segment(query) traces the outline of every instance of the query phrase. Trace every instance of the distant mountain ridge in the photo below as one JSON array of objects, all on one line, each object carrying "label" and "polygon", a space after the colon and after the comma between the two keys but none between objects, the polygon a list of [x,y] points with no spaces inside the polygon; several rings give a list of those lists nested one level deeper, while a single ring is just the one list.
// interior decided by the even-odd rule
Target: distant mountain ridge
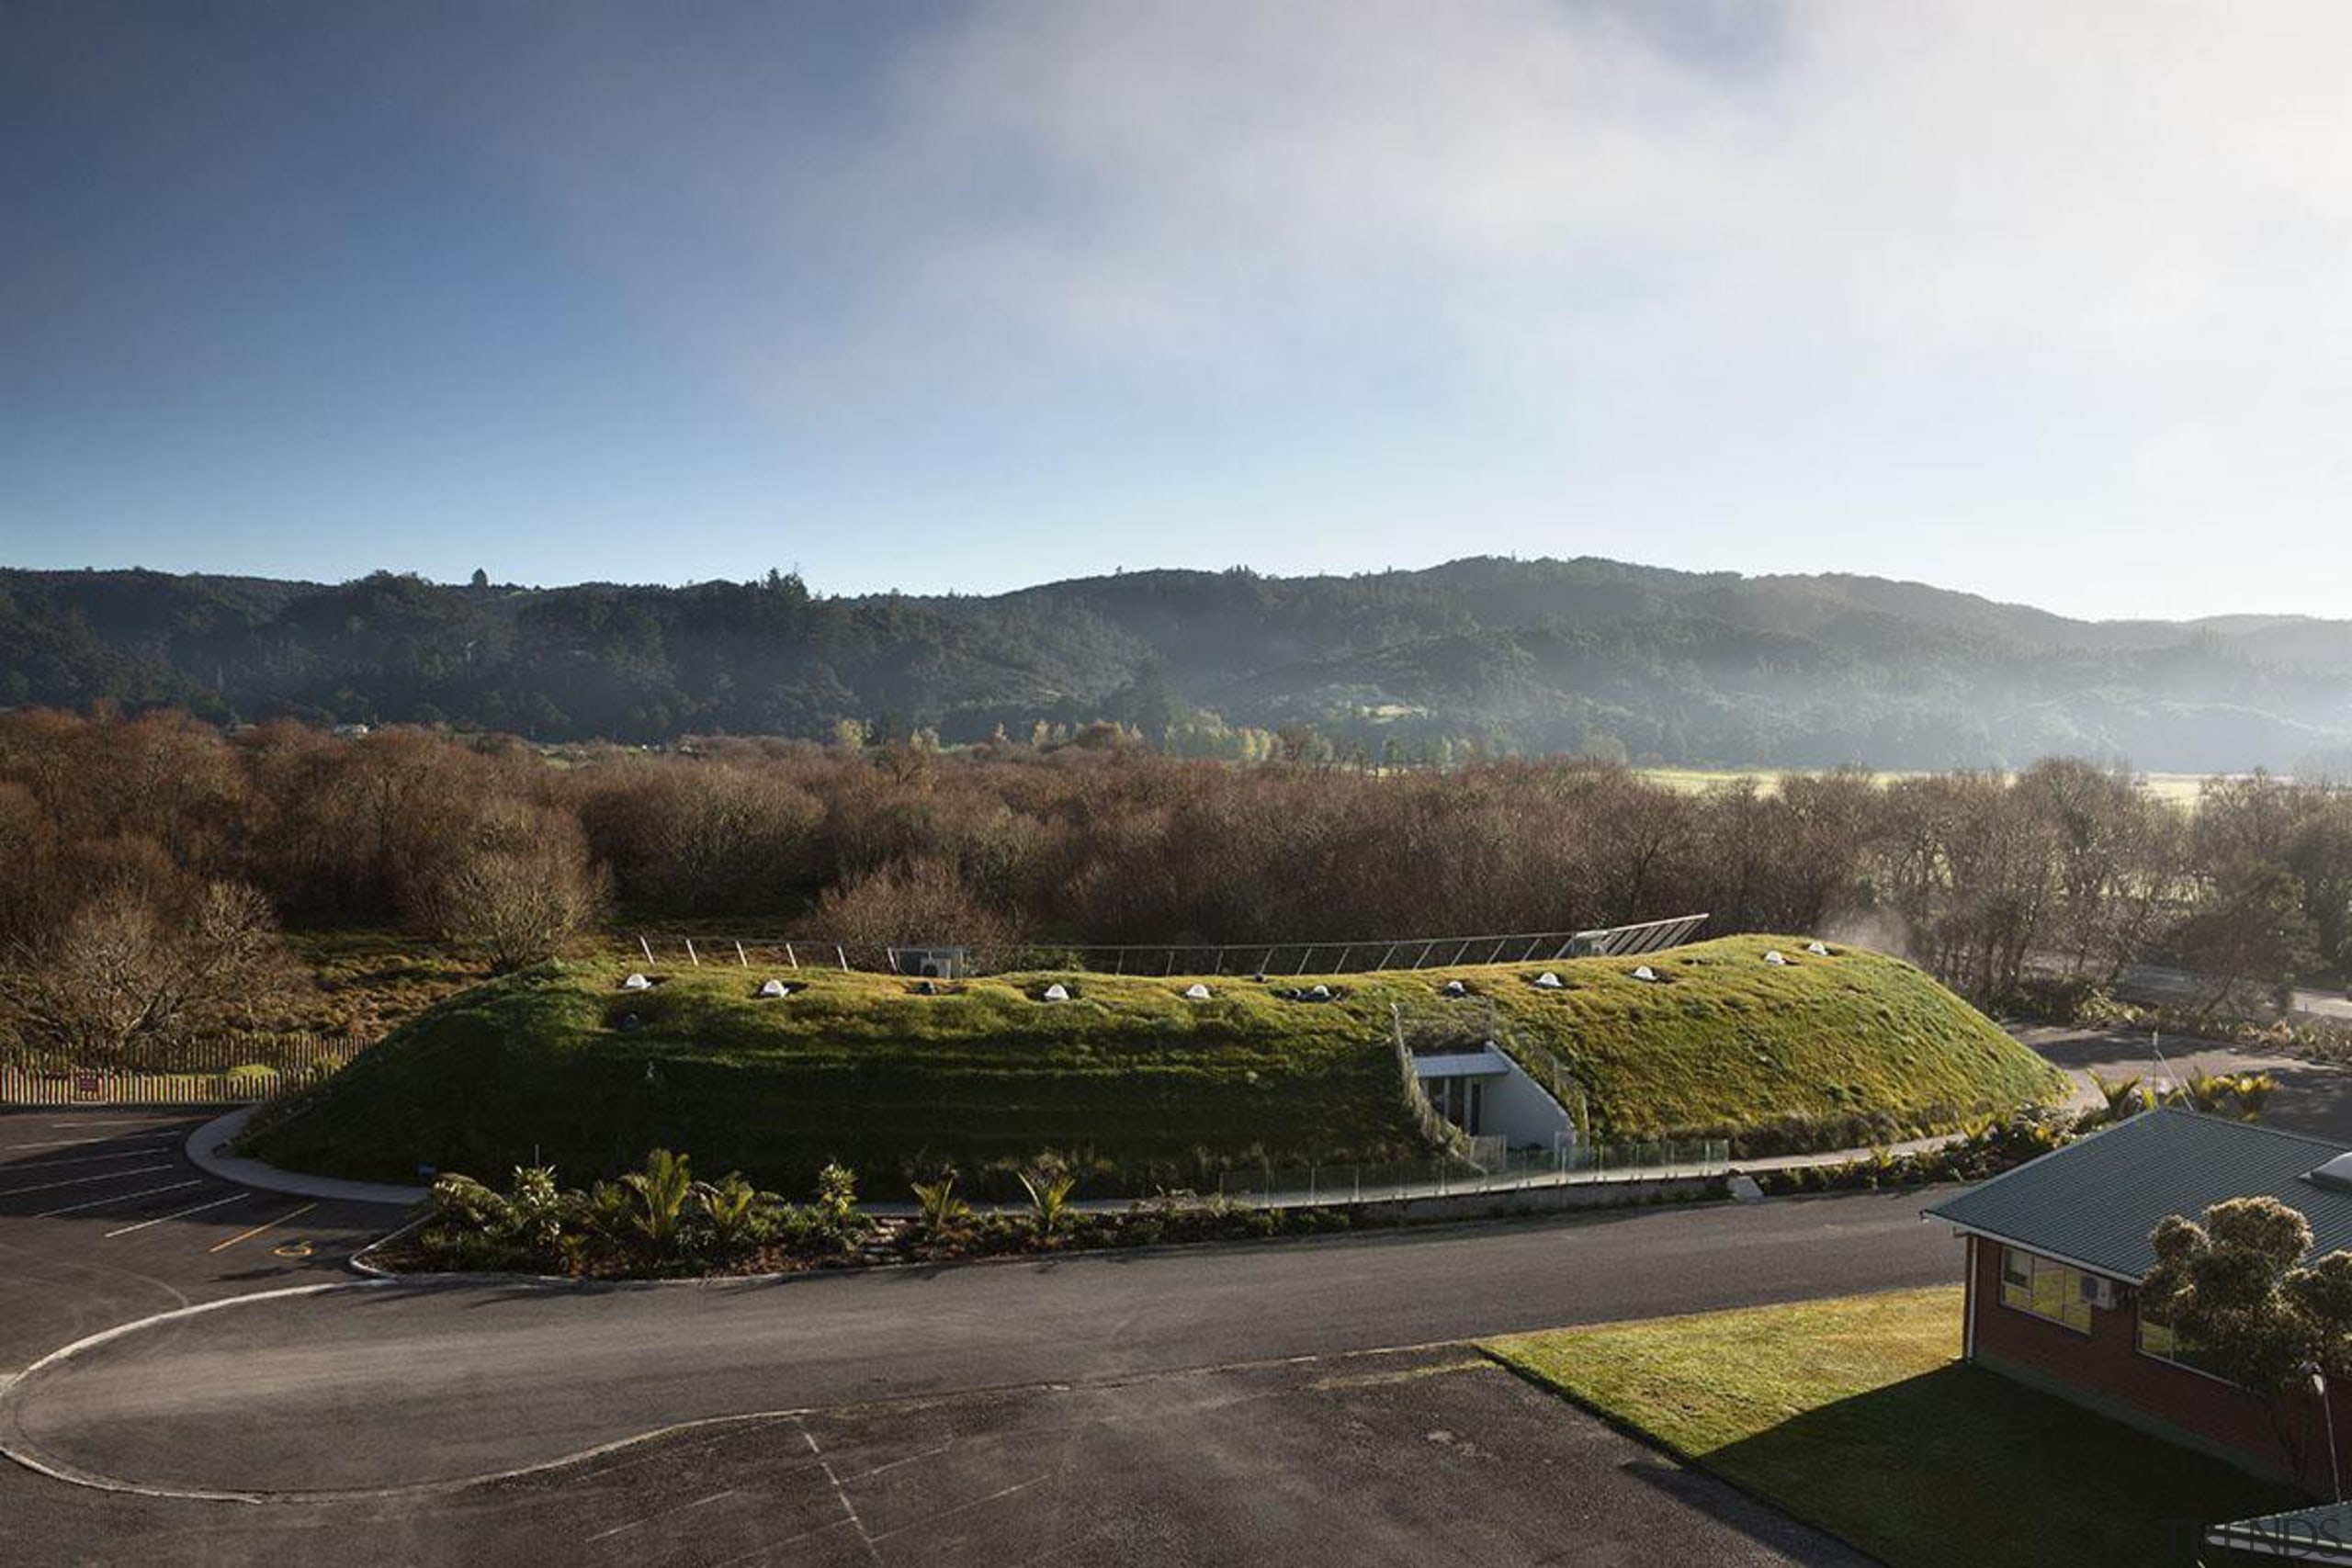
[{"label": "distant mountain ridge", "polygon": [[2086,622],[1920,584],[1839,574],[1746,577],[1605,561],[1472,558],[1421,570],[1281,579],[1243,571],[1154,570],[1079,579],[986,596],[813,595],[792,575],[667,588],[593,583],[549,589],[437,584],[390,573],[337,584],[126,570],[0,571],[0,703],[179,705],[224,722],[288,716],[322,722],[439,722],[559,740],[664,741],[690,732],[825,736],[844,717],[961,740],[1107,716],[1147,730],[1307,725],[1341,747],[1416,756],[1442,739],[1522,753],[1589,752],[1682,766],[2008,766],[2062,751],[2160,771],[2286,770],[2352,757],[2352,622],[2250,615],[2187,621]]}]

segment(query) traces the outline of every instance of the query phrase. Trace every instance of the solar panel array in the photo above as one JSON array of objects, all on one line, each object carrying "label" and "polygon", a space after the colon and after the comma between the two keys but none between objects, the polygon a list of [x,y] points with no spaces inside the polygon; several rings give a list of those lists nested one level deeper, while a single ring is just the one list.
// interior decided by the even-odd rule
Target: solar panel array
[{"label": "solar panel array", "polygon": [[1690,942],[1710,916],[1702,913],[1576,933],[1569,956],[1621,957],[1645,955]]},{"label": "solar panel array", "polygon": [[1578,931],[1322,942],[1149,944],[1025,944],[1003,947],[910,947],[834,942],[825,939],[700,939],[637,937],[628,945],[650,964],[675,957],[695,966],[712,963],[788,967],[817,966],[952,978],[964,974],[1056,970],[1125,975],[1295,975],[1354,973],[1643,955],[1690,942],[1710,917],[1702,913],[1614,927]]}]

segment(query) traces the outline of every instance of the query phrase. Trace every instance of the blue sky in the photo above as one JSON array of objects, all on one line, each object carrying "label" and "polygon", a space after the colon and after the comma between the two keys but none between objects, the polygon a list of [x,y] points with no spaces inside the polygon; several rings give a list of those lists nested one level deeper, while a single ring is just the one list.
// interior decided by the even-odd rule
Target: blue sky
[{"label": "blue sky", "polygon": [[1483,554],[1600,554],[1695,569],[1871,571],[2099,615],[2345,611],[2347,404],[2352,404],[2352,12],[2266,6],[2260,28],[2224,5],[1308,3],[340,6],[27,0],[0,8],[0,561],[345,577],[382,566],[444,579],[684,581],[797,565],[818,589],[992,590],[1059,576],[1160,565],[1350,571]]}]

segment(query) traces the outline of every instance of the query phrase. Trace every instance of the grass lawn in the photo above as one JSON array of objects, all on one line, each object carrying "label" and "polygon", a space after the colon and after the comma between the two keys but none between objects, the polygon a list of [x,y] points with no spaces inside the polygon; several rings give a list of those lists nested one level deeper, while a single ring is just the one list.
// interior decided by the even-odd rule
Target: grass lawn
[{"label": "grass lawn", "polygon": [[1962,1292],[1957,1286],[1512,1337],[1485,1346],[1499,1360],[1895,1568],[2077,1568],[2089,1563],[2186,1568],[2197,1562],[2205,1528],[2301,1504],[2303,1500],[2211,1460],[1957,1360]]},{"label": "grass lawn", "polygon": [[289,932],[286,942],[309,981],[258,1023],[266,1032],[353,1035],[376,1040],[430,1006],[489,978],[486,964],[455,953],[443,945],[401,931],[358,929]]}]

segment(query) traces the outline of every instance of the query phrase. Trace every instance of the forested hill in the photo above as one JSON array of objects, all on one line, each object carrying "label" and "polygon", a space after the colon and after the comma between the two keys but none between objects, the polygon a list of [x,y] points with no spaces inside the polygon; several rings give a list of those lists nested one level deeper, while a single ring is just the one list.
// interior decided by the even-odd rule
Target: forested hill
[{"label": "forested hill", "polygon": [[2352,622],[2235,616],[2199,622],[2083,622],[1925,586],[1858,577],[1691,574],[1605,561],[1474,558],[1425,570],[1287,579],[1240,572],[1150,571],[1079,580],[992,596],[813,596],[795,576],[677,587],[443,585],[388,573],[338,585],[130,571],[0,571],[0,705],[175,704],[222,721],[447,722],[553,739],[662,740],[689,732],[825,736],[843,718],[899,731],[927,726],[950,741],[1110,717],[1199,751],[1233,745],[1227,728],[1308,726],[1340,749],[1414,758],[1464,742],[1524,753],[1582,751],[1670,764],[1911,768],[2003,764],[2066,752],[2163,771],[2292,770],[2352,759]]}]

